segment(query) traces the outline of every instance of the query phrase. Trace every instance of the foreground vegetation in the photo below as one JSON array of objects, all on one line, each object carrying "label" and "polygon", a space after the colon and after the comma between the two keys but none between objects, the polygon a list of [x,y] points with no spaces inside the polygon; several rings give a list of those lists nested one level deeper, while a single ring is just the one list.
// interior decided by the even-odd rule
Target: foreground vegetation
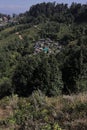
[{"label": "foreground vegetation", "polygon": [[45,96],[38,90],[39,91],[35,91],[29,98],[20,98],[16,95],[14,95],[11,97],[7,97],[3,98],[0,102],[0,126],[1,130],[14,130],[12,129],[21,130],[74,130],[86,130],[87,128],[87,93],[82,93],[77,95],[65,96],[61,96],[49,98]]}]

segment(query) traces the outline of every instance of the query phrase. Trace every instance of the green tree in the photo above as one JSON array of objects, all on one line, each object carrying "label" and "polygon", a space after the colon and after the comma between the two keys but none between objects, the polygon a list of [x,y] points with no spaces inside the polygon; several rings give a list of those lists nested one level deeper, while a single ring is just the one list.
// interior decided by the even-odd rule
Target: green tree
[{"label": "green tree", "polygon": [[41,56],[30,56],[32,57],[27,56],[22,59],[19,63],[17,67],[13,76],[13,85],[15,85],[14,90],[15,88],[15,92],[21,96],[29,96],[34,90],[38,90],[39,89],[45,93],[47,95],[52,96],[57,95],[61,92],[63,85],[61,77],[61,73],[58,66],[57,59],[56,61],[55,57],[51,56],[50,57],[46,56],[43,54],[39,55]]}]

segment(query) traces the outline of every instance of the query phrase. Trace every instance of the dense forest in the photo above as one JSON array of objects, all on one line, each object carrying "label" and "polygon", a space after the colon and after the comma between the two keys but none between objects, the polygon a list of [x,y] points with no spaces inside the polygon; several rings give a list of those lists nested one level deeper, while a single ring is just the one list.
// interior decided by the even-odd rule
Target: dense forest
[{"label": "dense forest", "polygon": [[69,24],[74,22],[77,23],[87,22],[87,6],[86,4],[82,5],[80,4],[82,3],[76,4],[78,3],[72,3],[70,7],[69,8],[68,4],[58,4],[54,2],[55,3],[50,3],[51,2],[47,3],[43,3],[32,6],[29,11],[28,11],[24,14],[20,14],[20,18],[21,17],[25,16],[23,20],[23,21],[20,20],[20,22],[27,22],[30,23],[30,22],[34,23],[38,23],[48,21],[55,21],[59,23],[64,23]]},{"label": "dense forest", "polygon": [[[73,3],[70,7],[66,4],[60,4],[52,3],[48,2],[50,3],[43,3],[32,6],[29,11],[25,12],[24,14],[20,14],[17,18],[18,22],[16,25],[11,26],[12,30],[7,32],[5,31],[5,27],[1,30],[0,35],[1,44],[0,47],[0,97],[1,97],[14,93],[18,94],[20,96],[28,96],[35,90],[42,90],[45,94],[49,96],[53,96],[57,95],[61,93],[68,94],[75,93],[87,90],[87,43],[86,45],[87,39],[87,4],[83,5],[75,3]],[[49,47],[47,48],[52,50],[51,51],[51,53],[42,51],[39,53],[34,54],[34,49],[35,43],[41,39],[47,40],[45,39],[49,38],[52,42],[51,48]],[[20,34],[19,37],[21,39],[17,39],[17,35],[13,41],[11,40],[5,41],[5,44],[3,44],[3,39],[8,37],[12,34],[14,35],[15,33],[26,34],[22,37]],[[58,43],[57,47],[60,46],[59,50],[55,47],[55,43]],[[32,35],[26,35],[28,34],[27,29],[30,29],[29,33]],[[9,26],[6,26],[6,30],[10,28]],[[54,53],[52,53],[53,50]]]},{"label": "dense forest", "polygon": [[46,2],[31,6],[28,12],[27,11],[18,15],[13,14],[13,16],[2,14],[0,14],[0,130],[87,130],[87,4],[73,3],[70,6],[66,4],[50,3],[52,2],[44,3]]}]

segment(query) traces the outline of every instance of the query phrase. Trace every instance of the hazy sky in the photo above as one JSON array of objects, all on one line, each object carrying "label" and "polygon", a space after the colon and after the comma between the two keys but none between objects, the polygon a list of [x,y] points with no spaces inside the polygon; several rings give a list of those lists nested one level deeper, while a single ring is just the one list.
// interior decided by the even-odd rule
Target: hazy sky
[{"label": "hazy sky", "polygon": [[82,3],[87,3],[87,0],[0,0],[0,13],[4,13],[9,14],[17,13],[17,14],[22,12],[26,12],[25,11],[30,9],[28,8],[32,5],[37,4],[35,3],[48,2],[54,2],[54,1],[58,3],[68,3],[69,5],[73,2]]}]

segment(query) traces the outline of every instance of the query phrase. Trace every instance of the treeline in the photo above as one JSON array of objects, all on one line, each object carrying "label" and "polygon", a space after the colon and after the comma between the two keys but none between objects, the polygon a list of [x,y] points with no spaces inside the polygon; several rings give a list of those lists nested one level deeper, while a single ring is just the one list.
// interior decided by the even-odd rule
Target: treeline
[{"label": "treeline", "polygon": [[56,4],[55,2],[51,3],[52,2],[45,3],[45,2],[40,4],[34,5],[32,6],[29,11],[28,11],[24,14],[20,14],[20,20],[19,18],[20,23],[32,23],[37,24],[41,22],[44,22],[49,20],[50,21],[56,21],[56,22],[69,24],[75,22],[79,23],[82,22],[87,22],[87,4],[81,5],[81,3],[72,3],[70,7],[69,8],[68,4]]}]

